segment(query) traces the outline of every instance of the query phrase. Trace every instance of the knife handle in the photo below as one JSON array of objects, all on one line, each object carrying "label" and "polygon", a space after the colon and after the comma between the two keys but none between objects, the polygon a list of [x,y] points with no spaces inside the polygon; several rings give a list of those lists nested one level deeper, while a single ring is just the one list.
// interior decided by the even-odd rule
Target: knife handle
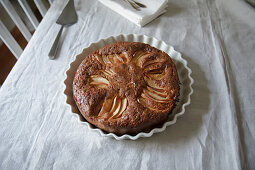
[{"label": "knife handle", "polygon": [[62,32],[64,26],[62,25],[60,30],[59,31],[53,44],[48,55],[50,59],[53,59],[51,60],[55,59],[55,56],[58,48],[60,36],[61,36]]}]

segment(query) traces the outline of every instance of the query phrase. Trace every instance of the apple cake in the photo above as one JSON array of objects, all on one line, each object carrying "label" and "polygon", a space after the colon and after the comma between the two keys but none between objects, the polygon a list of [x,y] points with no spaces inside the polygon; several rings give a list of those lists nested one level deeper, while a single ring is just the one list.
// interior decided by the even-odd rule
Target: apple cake
[{"label": "apple cake", "polygon": [[106,46],[86,56],[79,66],[75,75],[73,82],[73,97],[80,112],[87,121],[97,127],[107,132],[111,132],[118,135],[127,134],[136,134],[140,132],[147,132],[166,121],[174,108],[179,92],[179,80],[176,67],[172,59],[166,53],[147,44],[136,42],[117,42]]}]

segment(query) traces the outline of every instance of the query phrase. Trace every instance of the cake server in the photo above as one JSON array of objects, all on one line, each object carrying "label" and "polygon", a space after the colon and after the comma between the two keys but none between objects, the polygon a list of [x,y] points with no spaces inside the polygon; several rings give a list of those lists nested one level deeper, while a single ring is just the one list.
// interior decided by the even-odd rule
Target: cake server
[{"label": "cake server", "polygon": [[74,4],[74,0],[69,0],[69,1],[58,18],[56,22],[57,24],[61,25],[61,27],[58,33],[52,46],[48,55],[50,59],[55,59],[55,56],[58,48],[59,42],[60,37],[63,30],[64,26],[68,26],[72,25],[76,23],[78,19],[77,14],[75,10]]}]

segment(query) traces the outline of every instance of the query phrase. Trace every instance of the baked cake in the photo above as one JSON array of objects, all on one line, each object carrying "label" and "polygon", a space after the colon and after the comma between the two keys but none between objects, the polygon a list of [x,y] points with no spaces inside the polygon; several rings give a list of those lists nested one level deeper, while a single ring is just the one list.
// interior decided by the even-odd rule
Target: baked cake
[{"label": "baked cake", "polygon": [[104,47],[86,56],[78,68],[73,83],[73,95],[78,108],[83,116],[88,122],[101,129],[107,132],[112,132],[119,135],[126,134],[136,134],[140,132],[147,132],[166,121],[175,105],[178,96],[179,86],[179,81],[176,67],[172,59],[166,53],[155,48],[147,44],[136,42],[118,42]]}]

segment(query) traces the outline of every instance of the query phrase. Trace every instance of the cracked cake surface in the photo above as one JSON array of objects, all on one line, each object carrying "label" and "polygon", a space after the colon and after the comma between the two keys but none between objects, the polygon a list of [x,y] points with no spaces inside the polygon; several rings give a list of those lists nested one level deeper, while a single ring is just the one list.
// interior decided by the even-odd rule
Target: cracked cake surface
[{"label": "cracked cake surface", "polygon": [[73,81],[73,95],[77,106],[82,115],[88,122],[101,129],[107,132],[112,132],[119,135],[126,134],[134,134],[151,130],[158,125],[164,123],[173,109],[177,100],[179,88],[179,81],[176,67],[172,59],[166,53],[147,44],[136,42],[118,42],[106,46],[86,56],[78,68]]}]

